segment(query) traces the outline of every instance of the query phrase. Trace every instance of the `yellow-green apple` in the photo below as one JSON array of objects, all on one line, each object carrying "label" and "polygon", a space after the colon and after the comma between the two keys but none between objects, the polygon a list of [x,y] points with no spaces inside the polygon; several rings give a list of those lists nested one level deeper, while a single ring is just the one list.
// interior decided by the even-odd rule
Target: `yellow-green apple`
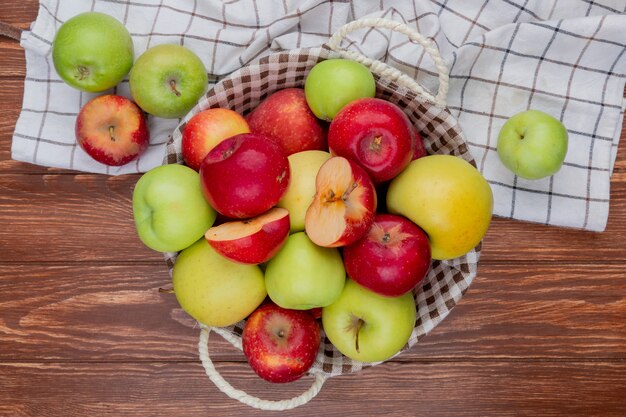
[{"label": "yellow-green apple", "polygon": [[328,143],[331,154],[345,157],[354,161],[364,168],[374,183],[384,182],[393,178],[403,170],[412,159],[416,140],[416,131],[409,119],[398,106],[388,101],[376,98],[361,98],[348,103],[336,116],[330,124],[328,136]]},{"label": "yellow-green apple", "polygon": [[325,60],[318,63],[311,69],[305,80],[305,94],[308,105],[316,116],[322,120],[331,121],[344,106],[355,99],[366,97],[374,97],[376,88],[375,80],[368,68],[353,60],[336,58]]},{"label": "yellow-green apple", "polygon": [[305,215],[305,230],[312,241],[319,246],[328,247],[337,247],[347,245],[357,240],[365,234],[373,222],[377,205],[377,196],[373,183],[363,168],[354,162],[343,157],[336,156],[329,159],[321,166],[316,177],[316,193]]},{"label": "yellow-green apple", "polygon": [[205,237],[209,244],[220,254],[233,261],[246,264],[259,264],[267,261],[277,253],[287,239],[290,227],[289,212],[285,209],[276,207],[252,219],[231,221],[212,227],[205,233]]},{"label": "yellow-green apple", "polygon": [[250,132],[248,124],[244,118],[236,112],[232,110],[223,108],[211,108],[202,111],[193,116],[184,127],[181,142],[182,157],[186,165],[198,171],[202,161],[209,151],[222,141],[227,138],[238,134]]},{"label": "yellow-green apple", "polygon": [[319,349],[321,338],[319,325],[313,315],[307,311],[284,309],[272,303],[266,303],[254,311],[246,321],[242,335],[242,346],[244,354],[248,362],[257,375],[270,382],[277,383],[284,383],[294,381],[303,376],[313,365]]},{"label": "yellow-green apple", "polygon": [[559,120],[544,112],[536,110],[528,110],[517,114],[508,119],[502,127],[499,134],[497,146],[497,152],[503,164],[514,173],[520,177],[533,180],[552,175],[559,171],[565,159],[568,146],[568,134],[566,128]]},{"label": "yellow-green apple", "polygon": [[78,144],[87,154],[100,163],[113,166],[121,166],[136,158],[147,149],[149,142],[149,133],[143,112],[131,101],[124,97],[116,95],[103,95],[95,98],[86,103],[81,109],[76,119],[75,126],[75,134]]},{"label": "yellow-green apple", "polygon": [[250,314],[262,303],[266,296],[263,273],[257,265],[245,265],[233,262],[218,254],[203,238],[181,252],[177,258],[172,271],[173,289],[178,302],[183,310],[197,321],[206,325],[219,327],[232,325],[244,319]]},{"label": "yellow-green apple", "polygon": [[323,151],[311,150],[296,153],[288,156],[290,171],[290,181],[287,190],[277,205],[288,210],[290,215],[290,231],[293,233],[305,230],[305,218],[306,212],[313,200],[315,193],[315,179],[321,165],[331,157],[330,153]]},{"label": "yellow-green apple", "polygon": [[279,146],[270,139],[261,135],[249,133],[232,136],[224,140],[211,150],[202,162],[200,169],[201,185],[205,196],[213,208],[225,216],[232,218],[248,218],[256,216],[275,206],[286,191],[290,177],[289,162]]},{"label": "yellow-green apple", "polygon": [[344,248],[343,253],[344,262],[348,276],[361,285],[381,295],[393,297],[402,295],[414,289],[423,279],[429,270],[431,262],[431,253],[429,240],[423,230],[404,217],[390,214],[378,214],[366,235],[354,243]]},{"label": "yellow-green apple", "polygon": [[103,13],[95,12],[84,12],[71,18],[61,25],[55,36],[52,46],[52,56],[54,67],[61,78],[69,85],[77,89],[90,92],[98,92],[106,90],[115,86],[127,75],[133,64],[134,54],[134,48],[132,39],[128,31],[123,24],[113,17]]},{"label": "yellow-green apple", "polygon": [[246,118],[252,132],[265,135],[271,138],[282,148],[286,155],[308,150],[323,150],[327,149],[326,131],[308,106],[303,88],[287,88],[273,93],[258,105]]},{"label": "yellow-green apple", "polygon": [[413,296],[411,292],[398,297],[388,297],[380,295],[356,283],[353,279],[348,279],[340,296],[335,302],[322,309],[322,324],[327,337],[340,352],[351,359],[366,362],[376,362],[386,360],[398,353],[405,345],[409,339],[413,329],[416,317],[416,308]]},{"label": "yellow-green apple", "polygon": [[142,176],[137,183],[133,191],[132,201],[134,218],[138,235],[144,244],[154,250],[164,252],[176,252],[188,247],[202,237],[207,230],[211,227],[216,217],[216,213],[210,206],[205,199],[200,188],[200,180],[197,172],[186,166],[174,164],[170,164],[153,168]]},{"label": "yellow-green apple", "polygon": [[405,170],[391,181],[387,194],[387,208],[389,212],[407,217],[425,231],[430,240],[432,257],[439,260],[452,259],[465,254],[480,243],[489,226],[493,208],[493,198],[492,191],[488,183],[478,170],[468,162],[456,156],[436,154],[423,157],[411,162]]},{"label": "yellow-green apple", "polygon": [[265,277],[267,292],[272,301],[284,308],[303,310],[326,306],[333,302],[341,293],[346,277],[344,265],[338,249],[334,248],[324,248],[314,244],[303,231],[290,235],[280,251],[266,264]]},{"label": "yellow-green apple", "polygon": [[143,110],[155,116],[166,118],[179,118],[186,114],[197,102],[207,88],[208,78],[204,64],[194,52],[184,46],[173,44],[161,44],[150,48],[142,53],[131,68],[129,80],[130,91],[133,99]]}]

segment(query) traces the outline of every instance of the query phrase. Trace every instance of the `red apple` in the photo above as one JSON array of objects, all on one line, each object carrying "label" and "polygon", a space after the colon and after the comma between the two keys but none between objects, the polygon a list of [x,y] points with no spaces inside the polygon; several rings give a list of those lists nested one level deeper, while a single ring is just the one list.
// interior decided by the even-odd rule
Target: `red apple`
[{"label": "red apple", "polygon": [[423,139],[419,132],[416,129],[415,134],[415,139],[413,149],[413,155],[412,160],[416,160],[417,159],[428,155],[425,146],[423,142]]},{"label": "red apple", "polygon": [[320,330],[319,326],[312,314],[305,310],[295,310],[285,309],[269,302],[256,309],[247,320],[242,335],[242,341],[243,351],[252,369],[262,378],[270,382],[281,383],[297,380],[307,372],[313,364],[317,355],[321,341]]},{"label": "red apple", "polygon": [[222,141],[227,138],[238,134],[250,132],[249,126],[244,118],[236,112],[228,109],[220,108],[212,108],[200,112],[193,116],[187,123],[183,131],[181,145],[183,159],[186,165],[197,171],[199,170],[202,161],[209,151]]},{"label": "red apple", "polygon": [[404,169],[412,159],[416,140],[416,131],[408,118],[398,106],[390,102],[376,98],[362,98],[351,102],[340,111],[330,124],[328,136],[328,141],[331,154],[345,157],[354,160],[365,169],[375,183],[379,183],[392,179]]},{"label": "red apple", "polygon": [[304,90],[300,88],[288,88],[273,93],[257,106],[247,117],[251,132],[265,135],[273,139],[282,148],[286,155],[308,150],[327,150],[326,132],[309,107],[306,100]]},{"label": "red apple", "polygon": [[112,166],[121,166],[135,159],[147,149],[149,141],[149,133],[144,114],[135,103],[124,97],[115,95],[104,95],[95,98],[85,104],[78,114],[75,125],[75,133],[78,144],[87,154],[100,163]]},{"label": "red apple", "polygon": [[226,139],[213,148],[204,159],[200,168],[200,180],[203,192],[211,206],[224,216],[237,219],[254,217],[267,211],[277,203],[286,191],[290,179],[289,162],[279,146],[265,136],[249,133],[234,136]]},{"label": "red apple", "polygon": [[390,214],[377,214],[373,224],[365,236],[351,245],[345,247],[343,253],[347,274],[355,281],[361,285],[383,296],[397,297],[409,292],[421,282],[429,270],[431,262],[431,250],[429,240],[424,231],[412,222],[404,217]]},{"label": "red apple", "polygon": [[308,236],[315,244],[325,247],[337,247],[347,245],[357,240],[365,234],[374,220],[377,202],[376,192],[373,183],[363,168],[354,162],[342,157],[330,157],[320,168],[315,181],[316,191],[313,201],[307,210],[305,217],[305,229]]},{"label": "red apple", "polygon": [[221,255],[233,261],[246,264],[259,264],[267,261],[275,255],[287,239],[290,228],[289,212],[282,208],[274,208],[256,218],[228,222],[212,227],[206,232],[205,237],[209,244]]}]

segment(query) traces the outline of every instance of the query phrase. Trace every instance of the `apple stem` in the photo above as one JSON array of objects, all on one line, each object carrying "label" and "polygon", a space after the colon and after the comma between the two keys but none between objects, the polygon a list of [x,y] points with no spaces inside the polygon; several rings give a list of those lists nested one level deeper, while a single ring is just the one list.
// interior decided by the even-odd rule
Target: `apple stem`
[{"label": "apple stem", "polygon": [[174,292],[173,288],[168,289],[160,288],[158,290],[159,293],[174,294]]},{"label": "apple stem", "polygon": [[116,140],[114,136],[114,126],[109,126],[109,132],[111,141],[115,142]]},{"label": "apple stem", "polygon": [[359,334],[363,324],[364,324],[364,321],[362,319],[358,318],[357,321],[355,328],[355,348],[357,353],[359,353]]},{"label": "apple stem", "polygon": [[176,81],[174,80],[170,80],[169,83],[170,87],[176,96],[179,97],[181,96],[181,93],[177,90],[176,85]]},{"label": "apple stem", "polygon": [[343,193],[342,198],[344,201],[348,199],[349,195],[358,187],[358,183],[354,182],[350,188]]}]

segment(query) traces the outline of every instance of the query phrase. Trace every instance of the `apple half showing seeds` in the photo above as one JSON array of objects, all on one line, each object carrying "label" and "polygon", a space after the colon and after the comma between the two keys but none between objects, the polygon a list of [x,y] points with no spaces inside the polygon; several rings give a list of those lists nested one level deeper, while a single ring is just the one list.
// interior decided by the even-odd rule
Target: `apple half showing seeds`
[{"label": "apple half showing seeds", "polygon": [[263,214],[251,219],[227,222],[210,228],[204,236],[213,249],[225,257],[233,261],[245,264],[259,264],[267,261],[275,255],[286,241],[290,228],[289,211],[282,208],[274,208]]}]

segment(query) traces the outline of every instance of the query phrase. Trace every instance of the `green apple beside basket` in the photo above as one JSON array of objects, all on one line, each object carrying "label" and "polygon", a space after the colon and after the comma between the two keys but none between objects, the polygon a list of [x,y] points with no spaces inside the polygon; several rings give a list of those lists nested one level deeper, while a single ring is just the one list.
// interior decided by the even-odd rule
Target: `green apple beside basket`
[{"label": "green apple beside basket", "polygon": [[[182,164],[181,139],[184,128],[191,117],[203,110],[216,107],[229,108],[245,115],[273,92],[289,87],[303,87],[306,76],[313,66],[321,60],[340,57],[358,61],[370,69],[376,80],[376,96],[394,103],[402,108],[421,134],[428,154],[452,154],[475,164],[465,142],[458,123],[445,106],[448,84],[448,72],[436,46],[428,39],[401,23],[384,19],[373,18],[354,21],[342,27],[322,47],[293,50],[270,55],[229,75],[209,90],[174,131],[167,145],[163,164]],[[307,391],[295,398],[277,401],[259,399],[233,387],[217,372],[209,356],[208,345],[210,331],[217,333],[241,351],[241,336],[244,325],[243,321],[232,326],[217,328],[200,325],[199,355],[207,375],[220,390],[232,398],[253,407],[268,410],[285,410],[304,404],[318,394],[326,378],[358,371],[377,364],[354,361],[342,355],[322,333],[322,342],[315,362],[308,374],[313,377],[313,384]],[[427,276],[413,292],[418,315],[410,338],[400,354],[409,349],[444,319],[459,301],[475,277],[480,250],[480,245],[463,256],[447,261],[434,261]],[[434,61],[439,73],[439,92],[434,96],[407,75],[381,62],[370,59],[356,52],[340,49],[340,43],[348,33],[358,29],[372,27],[389,29],[404,34],[412,41],[422,46]],[[165,259],[171,271],[176,259],[176,253],[165,253]]]}]

